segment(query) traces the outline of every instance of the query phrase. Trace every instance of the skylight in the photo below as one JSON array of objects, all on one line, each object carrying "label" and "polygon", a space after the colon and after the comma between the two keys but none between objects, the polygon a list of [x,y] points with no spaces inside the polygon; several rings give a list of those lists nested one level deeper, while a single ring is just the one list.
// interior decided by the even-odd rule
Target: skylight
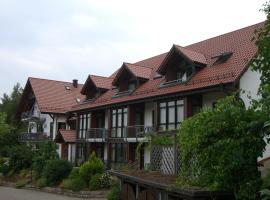
[{"label": "skylight", "polygon": [[66,91],[67,90],[71,90],[69,86],[65,86]]}]

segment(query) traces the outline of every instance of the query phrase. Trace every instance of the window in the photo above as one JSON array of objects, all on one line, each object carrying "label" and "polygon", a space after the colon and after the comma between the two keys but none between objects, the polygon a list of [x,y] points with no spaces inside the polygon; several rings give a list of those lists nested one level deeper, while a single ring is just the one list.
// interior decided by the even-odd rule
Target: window
[{"label": "window", "polygon": [[111,156],[112,162],[119,163],[125,162],[126,160],[127,153],[126,155],[127,149],[127,144],[121,143],[115,143],[117,144],[112,144],[112,149],[111,153],[112,152]]},{"label": "window", "polygon": [[173,101],[163,102],[159,104],[159,119],[160,129],[163,130],[169,130],[178,129],[181,123],[184,119],[184,101],[182,100],[175,100]]},{"label": "window", "polygon": [[90,127],[91,116],[88,112],[88,114],[81,114],[79,118],[79,139],[83,139],[86,138],[86,133],[87,131]]},{"label": "window", "polygon": [[78,152],[77,150],[78,159],[81,161],[85,160],[85,156],[86,146],[87,145],[80,143],[77,144],[77,148]]},{"label": "window", "polygon": [[125,137],[126,134],[125,129],[126,131],[125,126],[126,128],[128,124],[127,119],[128,111],[127,113],[127,108],[118,108],[120,109],[116,109],[112,110],[112,137]]}]

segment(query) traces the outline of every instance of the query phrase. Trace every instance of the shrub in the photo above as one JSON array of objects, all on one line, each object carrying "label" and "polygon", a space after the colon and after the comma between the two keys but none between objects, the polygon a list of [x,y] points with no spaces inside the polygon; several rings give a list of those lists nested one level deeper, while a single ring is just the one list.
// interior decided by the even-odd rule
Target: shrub
[{"label": "shrub", "polygon": [[120,190],[118,185],[114,185],[111,189],[111,190],[107,195],[107,200],[120,200]]},{"label": "shrub", "polygon": [[264,117],[259,110],[255,110],[251,108],[246,109],[242,102],[238,100],[234,96],[230,96],[218,102],[215,108],[211,109],[207,109],[188,119],[183,122],[178,137],[178,141],[180,148],[181,171],[180,175],[183,181],[203,187],[206,187],[215,190],[220,189],[234,191],[236,195],[236,199],[256,199],[256,194],[260,186],[260,176],[257,165],[257,158],[261,156],[266,144],[264,138],[268,133],[264,132]]},{"label": "shrub", "polygon": [[32,152],[30,148],[24,145],[20,145],[12,147],[9,150],[9,155],[10,159],[9,162],[10,168],[14,170],[15,172],[19,172],[20,170],[30,168],[32,161],[32,156],[33,156]]},{"label": "shrub", "polygon": [[72,179],[68,178],[66,179],[64,179],[60,185],[60,188],[65,189],[71,189],[72,181]]},{"label": "shrub", "polygon": [[93,175],[98,174],[104,173],[105,169],[105,165],[104,164],[101,160],[96,157],[95,153],[92,153],[89,160],[84,163],[80,166],[79,173],[80,176],[84,179],[86,183],[89,183],[90,180]]},{"label": "shrub", "polygon": [[79,177],[79,168],[76,168],[74,167],[69,175],[69,179],[73,179]]},{"label": "shrub", "polygon": [[60,160],[56,159],[58,160],[49,160],[44,167],[43,174],[43,176],[46,180],[47,185],[56,185],[60,183],[64,178],[68,177],[69,174],[72,169],[72,166],[68,161],[64,160]]},{"label": "shrub", "polygon": [[112,183],[112,176],[110,174],[106,173],[105,173],[103,174],[102,174],[100,178],[100,182],[101,188],[107,188],[111,187]]},{"label": "shrub", "polygon": [[45,178],[41,178],[37,180],[36,183],[37,188],[42,188],[47,186],[46,181],[46,179]]},{"label": "shrub", "polygon": [[33,169],[35,173],[35,178],[40,178],[42,174],[43,169],[45,165],[48,160],[53,160],[58,158],[58,156],[56,150],[56,145],[54,142],[50,141],[46,141],[42,143],[40,148],[36,154],[33,159]]},{"label": "shrub", "polygon": [[80,177],[75,177],[77,178],[71,179],[71,185],[70,189],[73,191],[80,191],[84,189],[85,188],[87,188],[87,185],[84,179]]},{"label": "shrub", "polygon": [[90,190],[97,190],[102,188],[101,183],[101,178],[102,174],[96,174],[92,176],[89,182],[89,186]]},{"label": "shrub", "polygon": [[20,188],[25,187],[25,185],[29,182],[27,180],[23,179],[19,180],[18,180],[15,185],[16,188]]},{"label": "shrub", "polygon": [[0,159],[0,173],[3,173],[5,175],[8,173],[9,169],[9,161],[7,159],[1,158]]}]

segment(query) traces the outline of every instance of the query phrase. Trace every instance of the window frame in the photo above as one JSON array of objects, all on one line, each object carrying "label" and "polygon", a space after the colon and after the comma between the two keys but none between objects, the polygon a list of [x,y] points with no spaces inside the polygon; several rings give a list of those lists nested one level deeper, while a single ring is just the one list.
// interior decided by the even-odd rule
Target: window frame
[{"label": "window frame", "polygon": [[[164,127],[164,129],[163,131],[179,129],[180,124],[181,124],[184,119],[184,100],[182,99],[174,99],[172,100],[162,101],[158,103],[159,121],[158,119],[159,128]],[[178,119],[178,109],[182,107],[183,109],[182,119]],[[173,110],[174,120],[170,122],[170,116],[169,116],[171,107]],[[161,112],[164,108],[165,112],[165,120],[162,120]],[[173,102],[175,104],[169,105],[169,104]],[[170,128],[170,126],[173,126],[173,128]],[[162,123],[160,122],[163,121]],[[161,105],[162,104],[164,105]]]},{"label": "window frame", "polygon": [[[122,107],[120,108],[116,108],[112,109],[111,116],[111,134],[112,132],[111,137],[116,138],[123,138],[124,136],[124,130],[128,125],[128,107]],[[119,122],[119,116],[121,116],[121,122]],[[120,130],[120,135],[118,135],[118,130]],[[125,117],[126,115],[126,119],[125,121]],[[115,124],[114,126],[114,122],[115,120]],[[114,135],[113,133],[114,131]]]}]

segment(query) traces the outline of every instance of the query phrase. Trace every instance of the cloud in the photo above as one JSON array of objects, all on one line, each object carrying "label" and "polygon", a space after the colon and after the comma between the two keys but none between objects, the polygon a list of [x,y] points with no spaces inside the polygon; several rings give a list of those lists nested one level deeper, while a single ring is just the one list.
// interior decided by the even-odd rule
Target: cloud
[{"label": "cloud", "polygon": [[168,1],[156,1],[152,0],[146,1],[139,0],[135,1],[117,0],[113,1],[83,0],[48,0],[44,1],[28,0],[0,0],[0,66],[1,70],[0,85],[0,97],[5,92],[10,92],[13,86],[17,82],[24,84],[28,76],[32,76],[70,81],[74,78],[78,78],[80,82],[84,82],[88,74],[109,75],[125,61],[132,62],[165,52],[174,44],[185,45],[255,23],[264,20],[264,15],[258,11],[265,0],[211,1],[213,0],[197,1],[193,0],[187,1],[172,0]]}]

